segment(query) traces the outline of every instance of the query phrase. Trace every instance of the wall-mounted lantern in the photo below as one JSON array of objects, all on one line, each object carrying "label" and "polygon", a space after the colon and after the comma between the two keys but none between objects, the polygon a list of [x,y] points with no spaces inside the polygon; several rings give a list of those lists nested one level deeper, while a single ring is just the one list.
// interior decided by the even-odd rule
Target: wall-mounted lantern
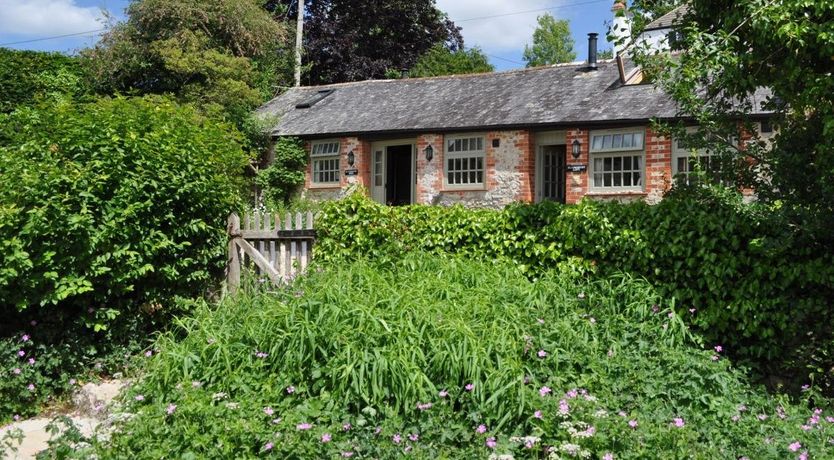
[{"label": "wall-mounted lantern", "polygon": [[424,150],[425,158],[427,162],[430,162],[433,158],[434,150],[432,146],[433,145],[428,145]]},{"label": "wall-mounted lantern", "polygon": [[354,166],[355,160],[355,155],[353,151],[351,150],[347,155],[347,161],[349,166]]},{"label": "wall-mounted lantern", "polygon": [[578,159],[580,157],[581,153],[581,145],[579,140],[575,139],[572,144],[572,155],[574,159]]}]

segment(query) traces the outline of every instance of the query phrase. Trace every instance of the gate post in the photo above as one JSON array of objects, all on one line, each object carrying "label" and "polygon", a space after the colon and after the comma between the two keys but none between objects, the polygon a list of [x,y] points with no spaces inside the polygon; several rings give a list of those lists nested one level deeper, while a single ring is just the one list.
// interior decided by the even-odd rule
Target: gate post
[{"label": "gate post", "polygon": [[232,294],[236,293],[240,286],[241,276],[241,263],[236,241],[235,240],[241,236],[240,223],[240,219],[236,213],[232,213],[228,219],[227,231],[228,233],[228,254],[226,272],[226,280],[228,292]]}]

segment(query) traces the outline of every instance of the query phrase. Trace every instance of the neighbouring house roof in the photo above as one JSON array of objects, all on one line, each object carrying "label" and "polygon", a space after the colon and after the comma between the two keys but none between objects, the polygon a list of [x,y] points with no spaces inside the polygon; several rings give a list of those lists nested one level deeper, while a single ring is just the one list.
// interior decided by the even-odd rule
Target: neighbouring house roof
[{"label": "neighbouring house roof", "polygon": [[[342,135],[389,134],[411,132],[442,132],[486,129],[551,127],[555,128],[590,124],[642,122],[655,118],[668,119],[678,117],[677,106],[668,96],[652,85],[621,85],[616,62],[601,60],[597,71],[589,71],[585,64],[571,64],[495,73],[427,78],[367,81],[312,87],[293,88],[265,104],[257,111],[260,116],[276,116],[279,120],[271,132],[277,136],[321,137]],[[309,108],[296,108],[305,103]]]},{"label": "neighbouring house roof", "polygon": [[680,24],[683,17],[689,12],[689,8],[688,4],[684,4],[677,7],[660,17],[649,23],[644,30],[647,31],[661,29],[671,28],[676,25]]}]

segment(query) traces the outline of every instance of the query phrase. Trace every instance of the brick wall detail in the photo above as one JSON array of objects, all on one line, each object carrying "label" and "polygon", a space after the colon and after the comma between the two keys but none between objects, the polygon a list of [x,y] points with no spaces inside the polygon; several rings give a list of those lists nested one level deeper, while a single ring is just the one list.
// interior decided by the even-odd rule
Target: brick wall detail
[{"label": "brick wall detail", "polygon": [[[589,176],[591,168],[589,157],[589,131],[585,129],[572,129],[567,131],[566,136],[568,163],[573,164],[583,164],[588,166],[586,172],[566,172],[566,204],[572,204],[578,203],[588,193],[589,187]],[[580,141],[580,154],[579,158],[574,158],[571,153],[574,140]]]},{"label": "brick wall detail", "polygon": [[672,186],[672,141],[670,137],[662,135],[654,131],[649,127],[646,131],[645,172],[644,186],[646,194],[646,201],[651,204],[655,204],[659,202],[665,193]]}]

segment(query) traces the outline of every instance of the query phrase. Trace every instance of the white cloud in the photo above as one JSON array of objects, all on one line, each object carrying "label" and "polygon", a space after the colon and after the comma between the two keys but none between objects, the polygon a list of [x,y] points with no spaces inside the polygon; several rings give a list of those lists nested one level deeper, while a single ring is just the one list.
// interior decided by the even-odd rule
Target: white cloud
[{"label": "white cloud", "polygon": [[0,0],[0,32],[18,37],[29,38],[35,38],[91,31],[103,28],[101,20],[103,16],[101,9],[94,7],[84,7],[76,4],[76,0]]},{"label": "white cloud", "polygon": [[[454,22],[463,28],[462,32],[467,47],[480,46],[487,52],[496,53],[519,51],[532,40],[532,36],[537,24],[537,16],[543,14],[547,11],[541,11],[503,16],[499,16],[510,13],[548,8],[566,3],[566,0],[436,0],[439,9],[447,13]],[[556,9],[548,11],[557,17],[562,17],[563,10]],[[467,19],[482,18],[487,16],[498,16],[492,18],[467,21]]]}]

